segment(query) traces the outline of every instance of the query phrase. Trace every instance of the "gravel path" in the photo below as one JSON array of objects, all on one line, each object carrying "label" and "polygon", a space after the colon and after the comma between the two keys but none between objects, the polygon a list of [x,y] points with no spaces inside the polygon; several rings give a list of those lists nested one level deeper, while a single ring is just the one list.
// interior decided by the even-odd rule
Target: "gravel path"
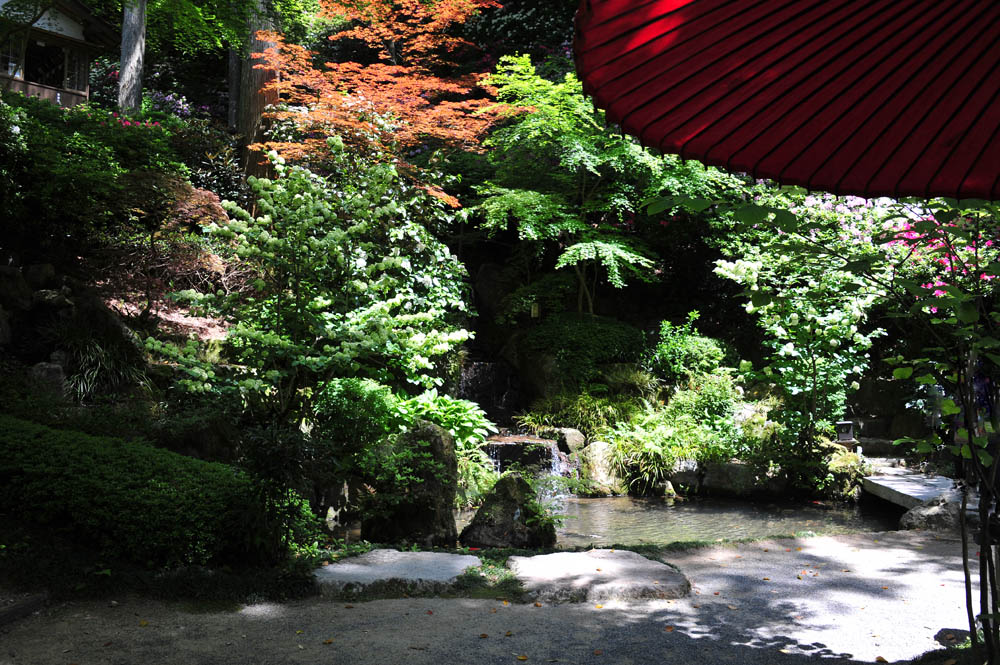
[{"label": "gravel path", "polygon": [[283,604],[258,604],[230,612],[187,613],[175,605],[124,597],[116,607],[99,601],[58,604],[0,630],[0,665],[181,664],[227,665],[439,663],[647,663],[777,665],[823,661],[838,663],[904,660],[941,645],[934,638],[964,637],[965,616],[959,542],[916,533],[889,533],[787,540],[691,550],[668,556],[693,583],[692,594],[680,600],[628,601],[534,606],[473,599],[402,599],[346,604],[317,598]]}]

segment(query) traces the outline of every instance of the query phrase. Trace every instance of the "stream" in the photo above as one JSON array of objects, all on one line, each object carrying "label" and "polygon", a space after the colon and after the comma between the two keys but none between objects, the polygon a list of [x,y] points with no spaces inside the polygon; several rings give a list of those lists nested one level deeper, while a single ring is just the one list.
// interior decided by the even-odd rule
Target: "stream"
[{"label": "stream", "polygon": [[[668,544],[673,542],[718,540],[792,535],[807,532],[818,535],[895,530],[903,510],[876,499],[864,500],[857,506],[822,502],[753,502],[745,500],[716,498],[696,498],[676,500],[625,497],[595,498],[561,497],[552,504],[553,512],[564,516],[563,523],[557,530],[557,547],[566,548],[619,544]],[[471,519],[475,511],[467,510],[455,514],[459,532]]]}]

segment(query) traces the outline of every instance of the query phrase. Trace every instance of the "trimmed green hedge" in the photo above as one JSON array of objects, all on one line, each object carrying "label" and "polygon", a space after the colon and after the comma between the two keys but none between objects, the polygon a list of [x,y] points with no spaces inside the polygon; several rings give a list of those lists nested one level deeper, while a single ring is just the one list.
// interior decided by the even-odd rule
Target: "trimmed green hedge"
[{"label": "trimmed green hedge", "polygon": [[192,564],[234,564],[249,565],[271,563],[275,555],[274,539],[259,532],[263,525],[274,523],[267,519],[263,502],[247,475],[225,465],[197,460],[141,443],[52,429],[0,414],[0,533],[45,530],[46,534],[114,561],[128,562],[153,568]]}]

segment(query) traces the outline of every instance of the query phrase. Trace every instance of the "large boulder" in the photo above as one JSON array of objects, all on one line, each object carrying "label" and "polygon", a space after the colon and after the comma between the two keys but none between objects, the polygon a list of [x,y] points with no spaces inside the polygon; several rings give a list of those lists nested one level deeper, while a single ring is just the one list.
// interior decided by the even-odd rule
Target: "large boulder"
[{"label": "large boulder", "polygon": [[31,290],[20,269],[13,266],[0,266],[0,305],[9,310],[23,310],[30,307],[32,299]]},{"label": "large boulder", "polygon": [[56,281],[56,271],[53,265],[49,263],[28,265],[23,271],[25,280],[32,289],[43,289],[51,287]]},{"label": "large boulder", "polygon": [[916,529],[936,531],[954,531],[960,529],[960,519],[961,509],[960,496],[956,493],[944,493],[926,501],[919,505],[907,511],[900,519],[900,528],[910,530]]},{"label": "large boulder", "polygon": [[524,478],[516,474],[511,474],[501,478],[487,496],[471,522],[461,533],[460,541],[464,546],[512,548],[533,548],[554,546],[556,539],[554,524],[541,513],[536,501],[534,491]]},{"label": "large boulder", "polygon": [[[378,484],[372,488],[375,493],[391,496],[392,500],[379,503],[384,509],[362,520],[362,538],[374,542],[389,543],[410,542],[429,547],[434,546],[453,547],[457,539],[457,529],[453,513],[457,488],[457,461],[453,439],[449,433],[431,422],[421,421],[397,440],[388,444],[400,450],[418,451],[411,469],[413,478],[403,487]],[[386,450],[385,455],[392,455],[394,451]]]},{"label": "large boulder", "polygon": [[584,484],[586,494],[592,496],[604,496],[624,494],[625,490],[624,484],[615,472],[613,460],[613,449],[609,443],[601,441],[593,441],[579,452],[580,470]]},{"label": "large boulder", "polygon": [[64,369],[60,364],[52,362],[39,362],[31,367],[29,371],[29,379],[31,384],[38,393],[58,399],[64,397],[67,392],[67,384]]},{"label": "large boulder", "polygon": [[708,462],[702,465],[702,474],[700,489],[710,494],[744,497],[755,494],[760,489],[756,472],[752,466],[738,461],[730,461],[726,462]]},{"label": "large boulder", "polygon": [[559,449],[565,453],[570,454],[575,454],[582,450],[586,445],[586,436],[579,430],[572,428],[559,428],[557,441]]}]

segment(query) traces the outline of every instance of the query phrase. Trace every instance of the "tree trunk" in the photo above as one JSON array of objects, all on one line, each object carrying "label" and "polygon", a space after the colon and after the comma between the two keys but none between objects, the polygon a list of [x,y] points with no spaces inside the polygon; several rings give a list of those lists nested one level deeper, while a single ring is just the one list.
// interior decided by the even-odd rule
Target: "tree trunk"
[{"label": "tree trunk", "polygon": [[258,38],[257,31],[273,29],[273,24],[266,12],[264,0],[256,0],[255,7],[248,20],[250,36],[245,57],[242,63],[238,101],[237,127],[244,149],[244,166],[248,175],[265,175],[268,170],[260,151],[251,150],[247,147],[261,139],[262,114],[266,106],[277,101],[277,92],[272,90],[265,91],[263,87],[277,76],[277,71],[253,68],[256,60],[252,55],[275,45],[271,42],[267,42]]},{"label": "tree trunk", "polygon": [[240,100],[240,94],[242,59],[239,51],[235,48],[231,47],[228,52],[228,70],[227,75],[228,93],[227,123],[230,130],[237,131],[237,123]]},{"label": "tree trunk", "polygon": [[145,45],[146,15],[147,0],[126,0],[123,7],[123,16],[120,66],[119,75],[118,105],[121,111],[132,113],[140,110],[142,98],[142,75]]}]

